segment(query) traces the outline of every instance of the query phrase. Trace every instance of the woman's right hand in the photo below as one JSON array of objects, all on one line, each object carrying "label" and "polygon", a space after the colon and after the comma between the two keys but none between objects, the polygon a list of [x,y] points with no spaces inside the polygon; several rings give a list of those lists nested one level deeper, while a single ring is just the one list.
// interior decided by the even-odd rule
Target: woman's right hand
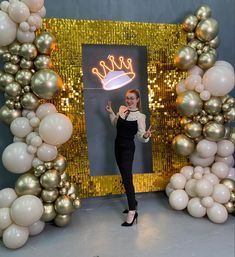
[{"label": "woman's right hand", "polygon": [[112,106],[112,105],[111,101],[108,101],[108,104],[106,106],[106,111],[110,113],[110,114],[113,113]]}]

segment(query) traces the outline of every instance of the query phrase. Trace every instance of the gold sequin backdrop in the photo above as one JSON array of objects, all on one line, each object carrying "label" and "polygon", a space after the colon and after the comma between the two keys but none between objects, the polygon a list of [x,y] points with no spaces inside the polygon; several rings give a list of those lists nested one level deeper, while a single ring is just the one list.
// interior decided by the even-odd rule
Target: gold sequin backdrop
[{"label": "gold sequin backdrop", "polygon": [[89,168],[88,149],[84,109],[83,81],[82,62],[82,44],[97,44],[130,45],[145,46],[147,49],[147,55],[149,104],[151,124],[156,128],[156,132],[152,135],[152,145],[153,173],[134,174],[134,181],[136,192],[143,192],[163,190],[168,182],[171,175],[176,172],[186,163],[185,159],[176,155],[171,148],[171,143],[174,136],[180,132],[179,118],[175,109],[175,87],[178,81],[184,78],[185,74],[176,70],[173,64],[173,58],[174,54],[178,48],[186,43],[186,38],[181,25],[128,22],[102,21],[82,20],[53,19],[45,19],[43,27],[41,31],[45,30],[55,35],[58,43],[58,50],[51,55],[54,66],[54,70],[59,73],[62,78],[64,83],[63,90],[53,101],[59,112],[63,113],[69,117],[73,123],[74,129],[72,138],[60,148],[60,153],[67,157],[68,163],[67,171],[71,178],[71,180],[79,185],[81,197],[98,196],[113,194],[119,194],[124,192],[120,177],[119,175],[107,176],[91,176]]}]

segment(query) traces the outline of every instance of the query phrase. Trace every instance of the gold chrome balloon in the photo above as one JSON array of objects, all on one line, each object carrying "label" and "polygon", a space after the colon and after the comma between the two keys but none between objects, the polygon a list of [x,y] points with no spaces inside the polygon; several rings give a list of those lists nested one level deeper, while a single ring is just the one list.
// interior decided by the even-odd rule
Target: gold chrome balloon
[{"label": "gold chrome balloon", "polygon": [[235,121],[235,107],[232,107],[228,112],[224,112],[224,118],[229,121]]},{"label": "gold chrome balloon", "polygon": [[45,162],[44,164],[46,168],[46,169],[51,170],[49,169],[53,169],[53,162]]},{"label": "gold chrome balloon", "polygon": [[55,202],[55,208],[56,212],[63,215],[70,214],[71,214],[74,210],[73,204],[71,200],[68,196],[62,195],[63,196],[58,197],[56,201]]},{"label": "gold chrome balloon", "polygon": [[58,197],[59,193],[57,188],[54,188],[56,189],[50,190],[43,189],[41,193],[41,197],[43,201],[47,203],[51,203],[55,201]]},{"label": "gold chrome balloon", "polygon": [[81,202],[79,198],[78,197],[73,201],[73,205],[75,209],[79,209],[81,206]]},{"label": "gold chrome balloon", "polygon": [[10,74],[6,73],[3,73],[0,77],[0,92],[5,90],[5,88],[6,86],[14,81],[14,76]]},{"label": "gold chrome balloon", "polygon": [[34,60],[34,64],[37,70],[44,69],[51,69],[52,67],[52,63],[50,57],[47,55],[40,55]]},{"label": "gold chrome balloon", "polygon": [[199,22],[196,28],[195,33],[198,39],[204,42],[206,41],[206,42],[210,41],[216,37],[218,33],[219,30],[218,23],[215,19],[211,18],[206,18],[208,19],[204,19]]},{"label": "gold chrome balloon", "polygon": [[65,172],[64,172],[60,175],[61,181],[65,182],[66,181],[70,181],[70,179],[69,175]]},{"label": "gold chrome balloon", "polygon": [[235,128],[231,128],[231,131],[229,136],[228,139],[229,140],[234,144],[235,144]]},{"label": "gold chrome balloon", "polygon": [[[230,201],[234,203],[235,201],[235,189],[231,191],[230,200]],[[235,184],[235,181],[234,182]]]},{"label": "gold chrome balloon", "polygon": [[42,33],[36,37],[35,42],[35,44],[38,50],[41,54],[49,54],[54,50],[56,49],[56,40],[54,36],[50,33],[48,32],[44,32]]},{"label": "gold chrome balloon", "polygon": [[70,188],[69,186],[68,193],[67,193],[70,197],[70,195],[75,194],[77,197],[79,193],[79,189],[77,185],[73,183],[71,183]]},{"label": "gold chrome balloon", "polygon": [[60,176],[59,176],[57,171],[53,169],[52,170],[48,170],[44,173],[41,175],[40,180],[41,185],[46,189],[51,190],[56,188],[59,184],[60,180]]},{"label": "gold chrome balloon", "polygon": [[56,216],[54,220],[54,223],[56,226],[63,227],[69,224],[71,220],[71,215],[63,215],[60,214],[56,215]]},{"label": "gold chrome balloon", "polygon": [[37,50],[36,46],[32,43],[25,43],[21,45],[20,50],[20,55],[25,59],[29,61],[35,59],[37,55]]},{"label": "gold chrome balloon", "polygon": [[54,167],[58,172],[62,174],[63,173],[67,166],[67,161],[65,157],[61,155],[58,155],[54,161],[53,164],[54,162]]},{"label": "gold chrome balloon", "polygon": [[174,60],[174,64],[180,69],[185,70],[189,69],[195,65],[197,61],[197,53],[194,48],[193,48],[189,46],[185,46],[185,47],[180,48],[176,54],[175,53]]},{"label": "gold chrome balloon", "polygon": [[201,135],[202,131],[202,125],[198,122],[191,122],[187,124],[186,124],[185,128],[184,126],[185,133],[188,137],[193,138],[197,138]]},{"label": "gold chrome balloon", "polygon": [[195,38],[196,39],[192,39],[189,43],[188,41],[188,46],[193,47],[191,48],[197,49],[197,45],[201,42],[199,40]]},{"label": "gold chrome balloon", "polygon": [[25,173],[18,178],[15,185],[15,190],[18,196],[27,195],[33,195],[38,196],[41,192],[42,189],[39,181],[37,177],[31,173]]},{"label": "gold chrome balloon", "polygon": [[42,221],[47,222],[52,221],[56,216],[56,212],[53,204],[48,203],[44,203],[43,206],[44,206],[44,210],[43,214],[41,218]]},{"label": "gold chrome balloon", "polygon": [[183,29],[188,32],[191,32],[196,28],[198,21],[197,17],[193,15],[189,15],[184,19],[183,24]]},{"label": "gold chrome balloon", "polygon": [[218,97],[212,96],[211,98],[204,103],[204,108],[207,113],[214,115],[219,114],[221,112],[222,102],[220,97]]},{"label": "gold chrome balloon", "polygon": [[20,61],[20,57],[17,55],[12,55],[11,58],[11,60],[10,60],[12,64],[18,64]]},{"label": "gold chrome balloon", "polygon": [[21,85],[20,87],[19,83],[15,82],[11,82],[13,83],[9,83],[5,88],[5,92],[10,96],[14,96],[13,97],[17,96],[21,94]]},{"label": "gold chrome balloon", "polygon": [[20,62],[20,67],[23,69],[31,69],[33,66],[33,62],[29,60],[27,60],[23,58],[22,58]]},{"label": "gold chrome balloon", "polygon": [[214,38],[210,41],[209,40],[209,44],[208,45],[212,48],[218,48],[218,47],[220,43],[220,41],[219,36],[217,36]]},{"label": "gold chrome balloon", "polygon": [[39,164],[38,166],[34,168],[34,175],[38,177],[42,175],[46,170],[46,168],[44,164]]},{"label": "gold chrome balloon", "polygon": [[[217,114],[219,115],[214,116],[214,121],[218,122],[219,123],[224,124],[224,116],[221,114]],[[225,132],[226,134],[226,131]],[[224,136],[225,136],[225,135],[224,134]]]},{"label": "gold chrome balloon", "polygon": [[176,153],[184,156],[188,156],[189,155],[194,151],[195,147],[194,141],[186,136],[182,134],[178,135],[173,139],[173,140],[172,144],[173,148]]},{"label": "gold chrome balloon", "polygon": [[193,91],[186,91],[177,96],[176,105],[178,111],[181,115],[192,116],[197,115],[202,109],[203,103],[199,96],[199,94]]},{"label": "gold chrome balloon", "polygon": [[221,182],[219,183],[224,185],[231,191],[235,190],[235,181],[231,179],[227,178],[223,179],[220,181]]},{"label": "gold chrome balloon", "polygon": [[180,124],[183,126],[193,121],[191,120],[193,119],[191,119],[186,116],[182,117],[182,119],[180,120]]},{"label": "gold chrome balloon", "polygon": [[225,203],[224,205],[226,209],[228,212],[229,213],[233,213],[235,211],[235,207],[233,202],[230,201],[230,202]]},{"label": "gold chrome balloon", "polygon": [[11,44],[10,43],[8,50],[9,48],[9,52],[13,55],[19,55],[19,53],[21,45],[19,42],[15,42]]},{"label": "gold chrome balloon", "polygon": [[208,48],[208,51],[203,53],[198,57],[198,60],[197,65],[201,68],[205,70],[205,69],[209,69],[210,68],[215,64],[217,56],[210,52],[208,52],[209,50]]},{"label": "gold chrome balloon", "polygon": [[4,65],[4,70],[5,72],[13,75],[17,73],[19,69],[19,65],[13,64],[10,62],[6,62]]},{"label": "gold chrome balloon", "polygon": [[26,69],[22,69],[24,70],[19,70],[16,74],[15,79],[18,83],[24,86],[28,85],[29,84],[32,77],[32,72]]},{"label": "gold chrome balloon", "polygon": [[211,8],[207,5],[203,5],[201,6],[197,9],[195,13],[196,17],[200,20],[209,18],[211,15]]},{"label": "gold chrome balloon", "polygon": [[10,110],[7,106],[3,105],[0,109],[0,120],[4,122],[5,123],[10,125],[12,121],[16,118],[21,116],[21,111],[19,110],[14,110],[16,109]]},{"label": "gold chrome balloon", "polygon": [[21,104],[23,107],[24,108],[29,110],[33,110],[37,108],[39,104],[39,101],[37,97],[33,94],[29,92],[29,93],[24,94],[21,99]]},{"label": "gold chrome balloon", "polygon": [[209,121],[203,128],[203,134],[205,138],[212,141],[216,141],[220,140],[224,137],[225,131],[225,127],[221,124],[213,121]]}]

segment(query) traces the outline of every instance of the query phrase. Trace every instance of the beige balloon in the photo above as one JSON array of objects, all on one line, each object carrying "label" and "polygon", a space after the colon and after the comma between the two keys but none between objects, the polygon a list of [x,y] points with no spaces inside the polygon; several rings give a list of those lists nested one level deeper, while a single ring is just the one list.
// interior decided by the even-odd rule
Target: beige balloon
[{"label": "beige balloon", "polygon": [[194,151],[195,147],[194,141],[186,136],[182,134],[178,135],[173,139],[173,140],[172,144],[173,148],[176,153],[181,155],[186,156],[190,155]]},{"label": "beige balloon", "polygon": [[198,22],[198,18],[196,16],[192,15],[189,15],[184,19],[183,24],[183,29],[188,32],[192,32],[196,27]]},{"label": "beige balloon", "polygon": [[174,57],[174,64],[180,69],[185,70],[189,69],[195,65],[197,61],[197,53],[194,48],[193,48],[189,46],[185,46],[185,47],[180,48]]},{"label": "beige balloon", "polygon": [[198,39],[204,42],[206,41],[207,42],[215,38],[217,35],[219,31],[218,23],[215,19],[211,18],[206,18],[208,19],[204,19],[199,22],[196,28],[195,33]]},{"label": "beige balloon", "polygon": [[197,65],[201,68],[205,70],[210,68],[215,64],[217,57],[213,53],[209,52],[206,52],[199,55],[198,60]]},{"label": "beige balloon", "polygon": [[16,118],[21,116],[21,110],[14,110],[16,109],[10,110],[7,106],[3,105],[0,109],[0,120],[9,125],[10,125],[12,121]]},{"label": "beige balloon", "polygon": [[42,221],[47,222],[52,221],[56,216],[57,215],[53,204],[48,203],[44,203],[44,210],[43,214],[41,218]]},{"label": "beige balloon", "polygon": [[35,44],[37,47],[37,48],[41,54],[49,54],[54,50],[56,49],[56,40],[54,36],[51,33],[47,32],[43,32],[37,36],[35,40]]},{"label": "beige balloon", "polygon": [[195,13],[196,17],[200,20],[208,18],[211,16],[211,8],[207,5],[203,5],[201,6],[197,9]]},{"label": "beige balloon", "polygon": [[21,104],[23,107],[24,108],[28,110],[35,110],[39,105],[39,99],[33,94],[29,92],[29,93],[24,94],[21,99]]},{"label": "beige balloon", "polygon": [[56,215],[56,216],[54,220],[54,224],[59,227],[63,227],[69,224],[71,220],[71,215],[63,215],[60,214]]},{"label": "beige balloon", "polygon": [[71,214],[74,210],[73,204],[71,200],[68,196],[64,195],[59,197],[58,197],[56,201],[55,202],[55,209],[57,213],[64,215]]},{"label": "beige balloon", "polygon": [[27,195],[33,195],[38,196],[41,192],[42,189],[38,178],[34,175],[31,173],[25,173],[18,178],[15,185],[15,190],[18,196]]},{"label": "beige balloon", "polygon": [[184,126],[185,134],[189,137],[194,139],[195,138],[196,138],[200,137],[202,133],[202,125],[198,122],[191,122],[187,124],[186,124],[185,128]]},{"label": "beige balloon", "polygon": [[212,141],[216,141],[220,140],[224,137],[225,131],[225,127],[221,124],[213,121],[209,121],[203,128],[203,134],[205,138]]},{"label": "beige balloon", "polygon": [[220,97],[218,97],[212,96],[211,98],[204,103],[204,108],[207,113],[214,115],[219,114],[221,112],[222,102]]},{"label": "beige balloon", "polygon": [[59,184],[60,180],[60,176],[59,176],[57,171],[53,169],[52,170],[48,170],[44,173],[41,175],[40,180],[41,185],[46,189],[51,190],[56,188]]}]

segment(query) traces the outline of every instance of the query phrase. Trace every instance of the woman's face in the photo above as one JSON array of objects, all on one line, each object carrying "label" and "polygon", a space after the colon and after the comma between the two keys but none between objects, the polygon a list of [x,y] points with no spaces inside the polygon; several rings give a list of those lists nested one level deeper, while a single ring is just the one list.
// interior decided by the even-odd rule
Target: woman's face
[{"label": "woman's face", "polygon": [[139,97],[138,99],[134,93],[127,93],[126,96],[126,100],[125,98],[126,104],[126,106],[130,109],[135,109],[137,108],[137,104],[139,101]]}]

